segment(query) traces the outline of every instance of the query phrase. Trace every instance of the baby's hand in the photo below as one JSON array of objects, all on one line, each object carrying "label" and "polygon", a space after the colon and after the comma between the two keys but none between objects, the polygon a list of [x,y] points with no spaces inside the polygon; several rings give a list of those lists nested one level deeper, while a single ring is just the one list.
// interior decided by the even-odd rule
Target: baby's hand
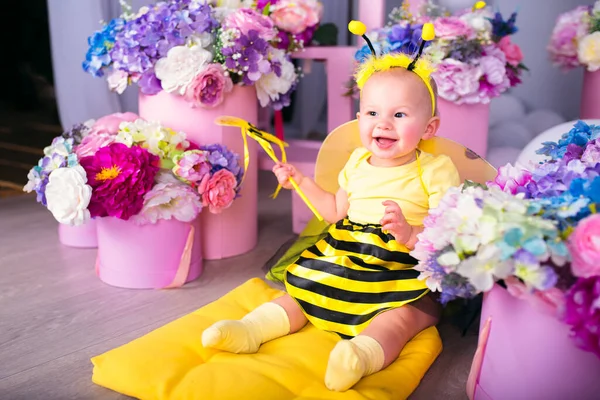
[{"label": "baby's hand", "polygon": [[408,224],[398,204],[393,201],[389,200],[382,203],[385,207],[386,206],[383,218],[381,220],[382,230],[385,232],[391,233],[399,243],[405,244],[410,240],[412,233],[412,226]]},{"label": "baby's hand", "polygon": [[302,173],[298,171],[295,167],[290,164],[277,163],[272,170],[281,186],[286,189],[290,189],[293,187],[289,181],[291,177],[298,185],[300,185],[304,177]]}]

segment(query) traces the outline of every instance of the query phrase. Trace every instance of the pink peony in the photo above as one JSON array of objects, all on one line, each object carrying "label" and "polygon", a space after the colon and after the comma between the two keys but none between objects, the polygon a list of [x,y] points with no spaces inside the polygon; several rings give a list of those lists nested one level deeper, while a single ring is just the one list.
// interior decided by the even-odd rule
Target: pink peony
[{"label": "pink peony", "polygon": [[254,30],[258,32],[259,37],[268,41],[274,39],[277,33],[272,20],[268,17],[263,15],[252,9],[240,8],[226,16],[223,22],[223,29],[238,29],[242,34],[247,35],[250,30]]},{"label": "pink peony", "polygon": [[434,26],[436,38],[451,40],[461,37],[465,37],[469,39],[473,39],[477,33],[468,25],[468,23],[457,17],[442,17],[434,20]]},{"label": "pink peony", "polygon": [[174,161],[173,174],[182,180],[187,183],[198,184],[210,171],[212,167],[208,159],[209,152],[201,150],[190,150],[176,156],[173,161]]},{"label": "pink peony", "polygon": [[577,346],[586,351],[590,351],[600,358],[600,276],[586,278],[579,278],[566,294],[566,304],[564,321],[571,326],[571,335]]},{"label": "pink peony", "polygon": [[185,97],[187,101],[191,102],[193,106],[208,107],[208,108],[215,107],[222,103],[224,98],[224,93],[229,92],[233,89],[233,83],[229,76],[225,76],[223,68],[220,64],[212,63],[205,68],[192,80],[185,93]]},{"label": "pink peony", "polygon": [[562,14],[558,17],[550,39],[550,42],[547,48],[550,54],[550,57],[553,63],[559,66],[564,70],[568,70],[579,66],[578,53],[578,41],[587,34],[588,28],[585,19],[589,11],[589,6],[580,6],[572,10]]},{"label": "pink peony", "polygon": [[200,183],[198,187],[198,192],[202,198],[202,203],[204,207],[208,206],[211,213],[218,214],[224,209],[230,207],[236,195],[236,191],[237,181],[234,175],[229,170],[221,169],[212,176],[206,175]]},{"label": "pink peony", "polygon": [[504,36],[498,43],[500,48],[506,57],[506,61],[510,64],[514,66],[518,66],[523,59],[523,55],[520,47],[516,44],[512,43],[509,36]]},{"label": "pink peony", "polygon": [[87,156],[93,156],[100,148],[108,146],[115,142],[116,136],[112,134],[106,133],[96,133],[98,134],[89,135],[83,138],[82,142],[77,146],[76,146],[74,150],[79,160],[80,159]]},{"label": "pink peony", "polygon": [[475,66],[452,59],[445,59],[438,65],[437,69],[432,75],[437,85],[439,96],[447,100],[458,104],[467,103],[479,103],[479,81],[483,74],[482,70],[479,66]]},{"label": "pink peony", "polygon": [[91,128],[89,135],[100,134],[102,133],[116,135],[118,132],[121,122],[133,122],[141,117],[137,116],[139,115],[129,112],[124,113],[116,113],[108,115],[98,119]]},{"label": "pink peony", "polygon": [[92,195],[88,209],[93,217],[100,217],[111,216],[125,220],[139,213],[143,206],[144,196],[153,188],[155,176],[159,169],[160,158],[151,154],[147,150],[137,146],[129,147],[120,143],[114,143],[106,147],[100,148],[94,156],[83,157],[80,161],[81,166],[85,169],[89,184],[92,188]]},{"label": "pink peony", "polygon": [[532,179],[532,173],[526,169],[519,166],[514,166],[509,163],[498,168],[498,173],[494,181],[487,182],[487,187],[496,187],[507,193],[516,194],[525,191],[525,187]]},{"label": "pink peony", "polygon": [[575,229],[569,237],[568,244],[572,260],[571,269],[575,276],[585,278],[593,276],[600,276],[600,214],[592,214],[579,222]]},{"label": "pink peony", "polygon": [[307,29],[319,23],[322,13],[322,5],[316,0],[281,0],[275,5],[271,7],[271,18],[279,29],[289,32],[295,35],[301,33]]}]

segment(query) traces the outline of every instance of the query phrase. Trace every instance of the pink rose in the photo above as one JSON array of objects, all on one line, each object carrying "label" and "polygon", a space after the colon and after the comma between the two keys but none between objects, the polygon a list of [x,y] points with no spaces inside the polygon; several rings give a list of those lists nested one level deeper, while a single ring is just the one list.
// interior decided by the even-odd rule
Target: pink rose
[{"label": "pink rose", "polygon": [[100,133],[91,134],[83,138],[82,142],[74,149],[78,159],[88,156],[94,156],[98,149],[108,146],[115,142],[116,135],[104,132]]},{"label": "pink rose", "polygon": [[470,27],[468,23],[459,18],[455,17],[442,17],[434,20],[434,26],[436,37],[440,39],[455,39],[459,37],[465,37],[471,39],[475,37],[475,31]]},{"label": "pink rose", "polygon": [[271,17],[277,27],[282,30],[295,34],[299,34],[308,28],[319,23],[322,13],[322,5],[316,0],[281,0],[276,5],[271,8]]},{"label": "pink rose", "polygon": [[253,9],[241,8],[227,15],[223,22],[223,29],[231,29],[235,28],[239,29],[242,34],[247,35],[250,30],[254,30],[258,32],[259,37],[268,41],[274,39],[277,33],[272,20],[270,18],[259,13]]},{"label": "pink rose", "polygon": [[561,14],[557,19],[547,48],[550,54],[552,62],[565,70],[571,69],[580,65],[578,58],[578,41],[588,34],[588,27],[585,20],[589,12],[589,6],[579,6],[572,10]]},{"label": "pink rose", "polygon": [[523,56],[522,52],[520,48],[517,44],[512,43],[509,36],[504,36],[498,43],[499,47],[505,55],[508,63],[516,67],[523,60]]},{"label": "pink rose", "polygon": [[480,102],[480,79],[483,75],[483,71],[480,66],[472,65],[449,58],[444,60],[438,65],[437,69],[432,75],[437,85],[439,96],[451,102],[459,104],[465,103],[470,104]]},{"label": "pink rose", "polygon": [[91,128],[90,132],[88,136],[101,133],[116,135],[119,129],[120,122],[132,122],[140,118],[138,115],[130,112],[124,113],[116,113],[108,115],[98,119]]},{"label": "pink rose", "polygon": [[574,275],[578,277],[587,278],[600,275],[600,214],[593,214],[580,221],[569,237],[568,244],[572,260],[571,269]]},{"label": "pink rose", "polygon": [[201,71],[192,81],[188,87],[185,94],[185,98],[195,106],[206,107],[215,107],[222,103],[225,92],[230,92],[233,88],[233,81],[227,76],[225,76],[223,68],[220,64],[209,64],[206,68]]},{"label": "pink rose", "polygon": [[203,178],[198,187],[198,193],[201,195],[203,207],[209,206],[209,210],[211,213],[218,214],[224,209],[230,207],[236,195],[235,189],[237,186],[237,181],[234,175],[228,170],[222,169],[218,171],[210,178],[208,174]]}]

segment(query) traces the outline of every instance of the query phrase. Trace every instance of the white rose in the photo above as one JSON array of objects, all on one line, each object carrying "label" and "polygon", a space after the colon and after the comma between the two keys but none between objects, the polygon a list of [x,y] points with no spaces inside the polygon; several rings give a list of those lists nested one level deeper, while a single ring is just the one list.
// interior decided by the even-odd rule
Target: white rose
[{"label": "white rose", "polygon": [[274,56],[273,58],[281,62],[281,76],[277,76],[274,71],[260,77],[255,84],[257,92],[257,96],[262,107],[266,107],[271,100],[278,100],[280,95],[288,92],[296,78],[297,77],[293,63],[288,60],[284,56],[285,53],[281,50],[273,49]]},{"label": "white rose", "polygon": [[492,25],[488,18],[493,18],[493,15],[487,10],[482,10],[473,12],[462,15],[460,18],[466,22],[475,30],[479,32],[490,31],[490,33],[492,29]]},{"label": "white rose", "polygon": [[155,67],[155,73],[157,78],[161,80],[161,85],[164,90],[168,92],[173,92],[177,91],[180,95],[184,94],[187,88],[190,83],[206,65],[212,61],[212,53],[199,46],[188,47],[186,46],[177,46],[172,48],[168,51],[167,56],[158,60]]},{"label": "white rose", "polygon": [[600,31],[596,31],[584,37],[579,41],[578,48],[578,59],[583,65],[587,65],[587,69],[592,72],[595,71],[600,70]]},{"label": "white rose", "polygon": [[122,94],[128,86],[128,75],[125,71],[119,70],[115,70],[110,73],[107,79],[109,90]]},{"label": "white rose", "polygon": [[59,168],[53,171],[50,175],[45,194],[47,202],[47,208],[53,215],[58,222],[71,225],[81,225],[90,219],[90,213],[87,208],[90,202],[92,191],[91,186],[87,185],[87,177],[84,168],[79,165],[71,168]]}]

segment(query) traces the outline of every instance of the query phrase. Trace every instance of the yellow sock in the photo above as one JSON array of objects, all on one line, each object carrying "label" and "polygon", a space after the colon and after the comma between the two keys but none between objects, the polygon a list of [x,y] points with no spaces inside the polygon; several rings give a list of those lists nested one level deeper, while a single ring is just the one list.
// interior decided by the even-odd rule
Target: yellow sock
[{"label": "yellow sock", "polygon": [[236,353],[256,353],[261,344],[279,337],[287,335],[290,331],[290,325],[289,318],[285,310],[277,304],[269,302],[261,305],[249,313],[240,320],[225,320],[217,322],[205,330],[202,335],[202,343],[205,348],[215,348],[224,351]]},{"label": "yellow sock", "polygon": [[384,363],[384,354],[383,349],[377,341],[369,336],[359,335],[350,340],[343,340],[337,343],[330,355],[325,376],[325,384],[328,389],[335,391],[346,391],[356,384],[361,378],[381,370]]}]

